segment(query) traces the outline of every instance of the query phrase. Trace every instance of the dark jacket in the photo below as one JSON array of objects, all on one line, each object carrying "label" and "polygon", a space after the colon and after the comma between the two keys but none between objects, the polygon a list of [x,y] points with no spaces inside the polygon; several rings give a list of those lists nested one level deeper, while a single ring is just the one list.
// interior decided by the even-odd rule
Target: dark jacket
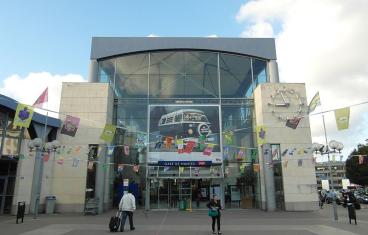
[{"label": "dark jacket", "polygon": [[208,208],[213,210],[217,210],[220,217],[220,211],[222,207],[221,208],[221,204],[219,200],[216,202],[212,199],[207,205]]}]

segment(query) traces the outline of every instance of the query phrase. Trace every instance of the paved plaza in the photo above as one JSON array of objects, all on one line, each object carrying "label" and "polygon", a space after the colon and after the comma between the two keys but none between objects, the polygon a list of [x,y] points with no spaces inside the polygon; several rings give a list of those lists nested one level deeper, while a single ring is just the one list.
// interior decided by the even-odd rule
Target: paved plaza
[{"label": "paved plaza", "polygon": [[[312,212],[276,212],[270,213],[257,210],[225,210],[222,214],[222,233],[225,235],[249,234],[256,235],[270,234],[275,235],[287,235],[291,234],[304,235],[326,235],[328,234],[339,235],[367,234],[368,228],[368,209],[364,209],[357,211],[358,221],[358,225],[350,225],[348,222],[346,209],[339,207],[339,221],[334,223],[332,209],[327,205],[323,210]],[[48,234],[57,235],[78,235],[110,234],[108,227],[109,218],[115,211],[111,211],[101,215],[93,216],[85,216],[78,214],[66,214],[40,215],[37,219],[33,219],[32,216],[26,216],[23,224],[15,224],[15,216],[0,216],[0,234],[44,235]],[[169,235],[194,234],[199,235],[212,234],[210,230],[210,219],[207,215],[207,210],[202,210],[190,212],[170,211],[153,211],[145,212],[139,209],[134,215],[134,219],[136,230],[132,231],[128,230],[128,221],[126,224],[126,230],[123,234],[138,235]]]}]

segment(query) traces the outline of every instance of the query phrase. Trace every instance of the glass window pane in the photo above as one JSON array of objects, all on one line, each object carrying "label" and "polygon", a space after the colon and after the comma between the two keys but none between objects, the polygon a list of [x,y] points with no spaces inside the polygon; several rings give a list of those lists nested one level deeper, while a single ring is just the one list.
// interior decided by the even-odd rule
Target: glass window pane
[{"label": "glass window pane", "polygon": [[220,66],[221,88],[221,94],[222,98],[243,98],[250,97],[251,93],[248,91],[252,89],[251,64],[250,58],[243,56],[234,55],[226,54],[220,54]]},{"label": "glass window pane", "polygon": [[113,83],[114,75],[114,73],[115,59],[110,59],[106,60],[103,60],[98,62],[99,66],[98,76],[99,80],[99,82],[112,83]]},{"label": "glass window pane", "polygon": [[14,126],[13,124],[13,120],[9,120],[8,123],[6,134],[6,137],[9,137],[18,138],[20,135],[21,128],[18,126]]},{"label": "glass window pane", "polygon": [[18,139],[12,138],[5,138],[4,143],[3,150],[2,154],[5,155],[17,155],[18,153]]},{"label": "glass window pane", "polygon": [[217,53],[193,51],[179,51],[174,52],[165,52],[153,53],[151,54],[150,77],[150,97],[159,98],[218,98],[218,92],[217,57]]},{"label": "glass window pane", "polygon": [[117,58],[116,65],[116,93],[117,97],[130,98],[147,97],[148,77],[148,63],[149,53],[144,53],[146,54],[141,54],[125,56]]},{"label": "glass window pane", "polygon": [[255,84],[255,87],[262,83],[266,83],[267,81],[267,69],[266,71],[267,66],[267,62],[262,60],[255,59],[254,58],[252,63],[253,65],[253,76]]}]

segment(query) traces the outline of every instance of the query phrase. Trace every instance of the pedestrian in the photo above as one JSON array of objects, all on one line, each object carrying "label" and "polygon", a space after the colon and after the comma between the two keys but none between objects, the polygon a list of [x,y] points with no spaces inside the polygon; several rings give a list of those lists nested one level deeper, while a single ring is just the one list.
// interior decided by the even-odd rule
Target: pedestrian
[{"label": "pedestrian", "polygon": [[356,214],[355,206],[356,202],[357,202],[355,197],[352,192],[348,192],[346,197],[345,200],[346,205],[348,209],[349,224],[350,223],[351,225],[351,220],[355,220],[355,225],[357,225]]},{"label": "pedestrian", "polygon": [[123,232],[124,230],[125,222],[127,217],[129,217],[130,230],[134,230],[135,228],[133,224],[133,213],[136,209],[136,207],[135,198],[130,189],[129,188],[127,193],[126,191],[120,201],[119,205],[119,209],[122,213],[121,212],[122,216],[120,228],[120,232]]},{"label": "pedestrian", "polygon": [[221,215],[220,211],[222,207],[221,208],[221,203],[219,199],[216,195],[214,195],[212,200],[207,204],[207,206],[209,210],[208,215],[211,217],[212,221],[212,230],[213,234],[216,234],[215,228],[216,220],[217,222],[217,234],[222,234],[220,230],[220,221]]},{"label": "pedestrian", "polygon": [[319,203],[320,209],[323,209],[323,205],[325,201],[326,195],[327,194],[323,194],[320,190],[319,192]]}]

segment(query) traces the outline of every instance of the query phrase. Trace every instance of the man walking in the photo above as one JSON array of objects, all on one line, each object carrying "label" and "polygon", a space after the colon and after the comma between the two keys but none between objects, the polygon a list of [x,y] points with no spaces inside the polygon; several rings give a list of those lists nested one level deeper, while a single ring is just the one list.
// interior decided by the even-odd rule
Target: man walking
[{"label": "man walking", "polygon": [[135,198],[130,189],[128,189],[128,192],[124,194],[124,195],[121,199],[119,205],[119,210],[122,211],[122,216],[120,228],[120,232],[123,232],[124,230],[125,222],[128,215],[129,218],[130,230],[134,230],[135,228],[133,224],[133,213],[136,209]]}]

